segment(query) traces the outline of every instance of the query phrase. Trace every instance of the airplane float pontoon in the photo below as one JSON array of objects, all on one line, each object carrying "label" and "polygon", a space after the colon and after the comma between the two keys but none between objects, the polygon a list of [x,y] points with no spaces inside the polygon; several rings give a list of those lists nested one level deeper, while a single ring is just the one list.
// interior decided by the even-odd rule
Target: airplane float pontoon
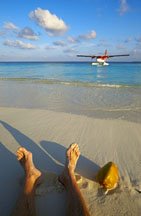
[{"label": "airplane float pontoon", "polygon": [[113,57],[118,57],[129,56],[129,54],[114,55],[108,55],[107,51],[106,49],[104,55],[99,56],[101,55],[77,55],[77,57],[89,57],[93,59],[96,58],[96,62],[92,62],[92,65],[98,65],[105,66],[110,64],[106,62],[107,59]]}]

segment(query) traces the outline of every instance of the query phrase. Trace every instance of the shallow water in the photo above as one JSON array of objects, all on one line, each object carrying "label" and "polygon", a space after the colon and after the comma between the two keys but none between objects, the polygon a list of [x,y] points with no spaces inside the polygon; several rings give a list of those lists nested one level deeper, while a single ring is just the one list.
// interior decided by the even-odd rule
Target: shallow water
[{"label": "shallow water", "polygon": [[92,66],[90,62],[84,63],[80,62],[74,63],[47,63],[31,62],[29,63],[23,62],[13,63],[0,63],[0,106],[9,106],[29,108],[35,108],[48,109],[58,111],[67,112],[101,118],[118,118],[140,122],[141,122],[141,63],[112,63],[108,66]]},{"label": "shallow water", "polygon": [[141,122],[141,88],[129,87],[131,88],[120,88],[98,87],[70,86],[59,84],[43,84],[34,82],[10,81],[0,81],[0,105],[2,106],[28,108],[50,109],[49,110],[65,112],[89,116],[99,118],[116,118],[129,120],[137,122]]}]

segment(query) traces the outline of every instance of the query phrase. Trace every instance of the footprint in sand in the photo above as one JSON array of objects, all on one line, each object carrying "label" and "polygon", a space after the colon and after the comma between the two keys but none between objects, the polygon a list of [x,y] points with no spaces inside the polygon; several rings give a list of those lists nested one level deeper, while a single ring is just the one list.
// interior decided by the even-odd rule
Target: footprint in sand
[{"label": "footprint in sand", "polygon": [[[45,172],[43,175],[43,180],[41,184],[37,187],[36,191],[36,195],[44,195],[50,192],[56,192],[61,193],[65,190],[64,186],[60,183],[58,179],[58,175],[54,173],[50,172]],[[93,188],[94,188],[94,182],[86,179],[81,176],[78,174],[75,175],[76,179],[78,186],[79,184],[80,190],[85,190],[85,189],[89,190]]]}]

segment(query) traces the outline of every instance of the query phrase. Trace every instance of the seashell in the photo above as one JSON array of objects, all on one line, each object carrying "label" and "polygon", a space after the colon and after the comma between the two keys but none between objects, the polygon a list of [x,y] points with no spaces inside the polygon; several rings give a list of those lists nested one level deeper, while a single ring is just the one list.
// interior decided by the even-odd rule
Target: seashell
[{"label": "seashell", "polygon": [[97,174],[96,177],[97,182],[104,187],[105,190],[106,188],[106,195],[108,191],[111,190],[115,189],[117,187],[119,180],[119,173],[118,168],[115,163],[111,162],[109,162],[101,168],[100,169]]}]

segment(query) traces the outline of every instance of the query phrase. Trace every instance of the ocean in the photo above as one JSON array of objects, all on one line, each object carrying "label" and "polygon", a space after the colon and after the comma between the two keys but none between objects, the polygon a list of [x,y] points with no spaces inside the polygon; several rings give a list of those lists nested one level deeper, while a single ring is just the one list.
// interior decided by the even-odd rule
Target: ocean
[{"label": "ocean", "polygon": [[56,63],[34,62],[16,62],[12,63],[11,62],[7,63],[0,63],[0,80],[5,78],[10,79],[26,79],[42,81],[49,83],[61,83],[63,82],[67,84],[74,84],[91,86],[99,85],[97,86],[103,85],[119,87],[120,86],[141,86],[141,63],[112,63],[108,66],[92,66],[91,63],[73,63],[75,62],[69,63]]},{"label": "ocean", "polygon": [[100,118],[116,118],[140,122],[141,120],[141,63],[115,63],[111,62],[109,66],[92,66],[90,62],[52,62],[48,63],[44,62],[7,62],[5,63],[0,63],[0,106],[28,108],[38,108],[84,115]]}]

